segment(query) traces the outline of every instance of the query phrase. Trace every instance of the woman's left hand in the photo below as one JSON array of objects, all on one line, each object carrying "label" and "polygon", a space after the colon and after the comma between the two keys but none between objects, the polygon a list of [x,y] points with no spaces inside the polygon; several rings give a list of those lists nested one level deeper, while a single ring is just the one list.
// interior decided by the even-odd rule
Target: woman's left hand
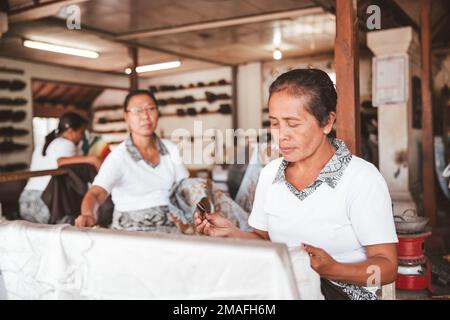
[{"label": "woman's left hand", "polygon": [[334,270],[339,263],[331,257],[325,250],[306,244],[302,245],[305,250],[310,256],[310,262],[311,266],[319,275],[324,277],[333,275]]}]

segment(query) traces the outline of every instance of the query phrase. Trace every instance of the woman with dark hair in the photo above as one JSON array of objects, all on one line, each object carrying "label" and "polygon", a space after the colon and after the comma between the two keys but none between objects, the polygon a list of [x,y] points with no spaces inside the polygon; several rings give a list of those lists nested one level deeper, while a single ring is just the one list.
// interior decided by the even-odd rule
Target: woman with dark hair
[{"label": "woman with dark hair", "polygon": [[376,299],[377,287],[394,281],[397,273],[396,235],[389,192],[383,177],[373,165],[358,157],[351,154],[343,141],[329,138],[336,116],[337,94],[333,83],[325,72],[317,69],[298,69],[282,74],[271,84],[269,100],[269,117],[273,136],[283,157],[271,162],[261,171],[249,223],[254,231],[245,232],[237,228],[220,214],[206,214],[203,219],[199,213],[195,213],[195,222],[198,232],[211,236],[269,240],[284,243],[290,247],[302,247],[309,254],[312,268],[321,275],[322,291],[326,299]]},{"label": "woman with dark hair", "polygon": [[96,210],[110,195],[114,206],[112,228],[120,230],[178,232],[178,228],[174,221],[169,208],[169,197],[171,188],[177,183],[189,176],[188,171],[183,163],[177,146],[169,140],[162,139],[155,133],[158,123],[158,108],[157,101],[152,93],[146,90],[137,90],[129,93],[124,102],[124,118],[130,132],[129,137],[112,151],[105,160],[91,187],[84,197],[81,208],[81,213],[75,221],[76,227],[92,227],[97,223]]},{"label": "woman with dark hair", "polygon": [[[60,117],[58,127],[47,135],[43,144],[36,146],[33,153],[30,170],[35,171],[55,169],[62,165],[78,163],[88,163],[94,165],[98,171],[101,164],[101,160],[93,156],[83,156],[78,146],[82,138],[87,125],[87,120],[78,114],[73,112],[67,112]],[[47,223],[49,216],[48,208],[42,200],[41,195],[49,183],[51,176],[44,176],[30,178],[26,186],[19,199],[20,207],[20,212],[23,219],[34,222]]]}]

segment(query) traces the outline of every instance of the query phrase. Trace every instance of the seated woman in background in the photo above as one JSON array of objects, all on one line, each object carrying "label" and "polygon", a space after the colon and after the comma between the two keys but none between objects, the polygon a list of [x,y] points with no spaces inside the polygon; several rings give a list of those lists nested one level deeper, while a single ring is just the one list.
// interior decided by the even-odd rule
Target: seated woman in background
[{"label": "seated woman in background", "polygon": [[84,197],[81,208],[81,215],[75,220],[75,225],[79,227],[90,227],[96,225],[95,210],[111,194],[114,205],[112,228],[125,230],[146,231],[178,232],[178,228],[172,219],[169,208],[169,196],[171,188],[178,182],[189,176],[188,171],[182,162],[178,148],[175,144],[165,139],[160,139],[155,132],[158,122],[158,112],[157,101],[151,92],[144,90],[137,90],[128,94],[124,103],[124,117],[130,132],[130,136],[109,154],[103,164],[90,189]]},{"label": "seated woman in background", "polygon": [[[93,156],[82,156],[78,145],[82,138],[87,125],[87,120],[78,114],[73,112],[69,112],[62,115],[59,120],[58,128],[49,133],[46,137],[44,143],[38,144],[34,150],[31,163],[30,170],[35,171],[56,169],[60,166],[68,164],[81,163],[88,163],[94,165],[98,170],[101,164],[101,160]],[[27,184],[19,199],[20,213],[22,218],[32,222],[47,223],[49,216],[49,210],[41,198],[41,195],[49,183],[51,176],[42,176],[40,177],[33,177],[29,179]]]},{"label": "seated woman in background", "polygon": [[258,182],[252,210],[249,220],[253,232],[245,232],[238,229],[220,214],[206,214],[204,219],[196,212],[195,221],[198,232],[217,237],[230,237],[266,240],[283,243],[290,247],[302,247],[310,254],[311,267],[322,277],[322,291],[326,299],[376,299],[377,286],[393,282],[397,272],[396,234],[389,191],[381,174],[371,163],[351,154],[343,141],[329,138],[336,116],[337,95],[332,81],[325,72],[315,69],[299,69],[287,72],[276,79],[269,89],[269,116],[273,136],[283,157],[272,161],[262,169]]}]

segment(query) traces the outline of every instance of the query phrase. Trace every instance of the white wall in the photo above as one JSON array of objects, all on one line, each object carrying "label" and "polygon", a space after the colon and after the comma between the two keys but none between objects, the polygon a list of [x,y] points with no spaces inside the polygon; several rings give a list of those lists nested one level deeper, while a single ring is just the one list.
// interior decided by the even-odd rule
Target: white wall
[{"label": "white wall", "polygon": [[259,61],[255,63],[251,63],[238,66],[237,77],[237,92],[238,114],[238,127],[245,130],[250,129],[257,129],[261,128],[262,118],[263,93],[262,90],[262,65]]},{"label": "white wall", "polygon": [[[179,117],[160,117],[158,128],[159,133],[167,137],[175,130],[181,128],[188,129],[193,135],[194,131],[193,124],[194,120],[202,120],[204,129],[212,129],[224,130],[232,127],[232,115],[226,115],[216,114],[208,115],[203,115]],[[151,78],[146,81],[141,79],[140,86],[148,89],[149,85],[182,85],[186,87],[191,83],[195,84],[199,82],[207,83],[224,79],[231,82],[231,68],[227,67],[218,68],[179,74],[162,77]],[[158,92],[154,95],[159,99],[164,99],[172,97],[178,98],[191,95],[196,99],[201,99],[205,97],[203,92],[208,91],[216,94],[225,93],[232,95],[232,86],[216,86],[218,87],[196,88],[183,90]],[[195,107],[199,112],[201,107],[207,107],[209,111],[216,110],[221,103],[232,103],[232,101],[219,100],[213,103],[203,102],[196,102],[192,104],[162,106],[160,109],[161,113],[169,113],[176,112],[176,108],[182,108]]]},{"label": "white wall", "polygon": [[[226,130],[233,128],[232,118],[232,114],[213,114],[199,115],[195,116],[164,116],[160,117],[157,131],[159,135],[167,138],[171,137],[173,132],[180,129],[189,132],[191,136],[195,137],[196,141],[205,134],[208,135],[217,130],[225,134]],[[223,79],[231,83],[232,79],[232,71],[230,67],[221,67],[212,69],[183,73],[168,76],[151,78],[140,81],[139,87],[148,89],[150,85],[158,86],[163,85],[172,85],[188,87],[191,84],[215,82]],[[157,99],[178,98],[190,95],[197,99],[205,99],[205,90],[217,94],[221,94],[225,93],[232,97],[232,85],[201,88],[191,88],[183,90],[157,92],[155,95]],[[199,112],[202,107],[206,107],[209,111],[214,111],[218,109],[220,104],[231,104],[234,113],[235,108],[231,100],[219,100],[212,103],[205,101],[197,101],[191,104],[173,105],[161,106],[159,111],[163,114],[166,113],[175,113],[177,108],[186,109],[193,106]],[[209,142],[206,140],[203,144],[199,143],[195,143],[191,146],[184,144],[184,148],[179,144],[185,163],[190,168],[211,168],[210,164],[200,164],[201,159],[191,157],[194,153],[198,155]],[[208,161],[212,161],[212,157],[208,157]],[[194,122],[197,122],[197,127],[194,126]]]},{"label": "white wall", "polygon": [[122,105],[126,96],[127,95],[129,91],[128,90],[106,89],[93,101],[92,106],[93,109],[100,106],[105,106]]}]

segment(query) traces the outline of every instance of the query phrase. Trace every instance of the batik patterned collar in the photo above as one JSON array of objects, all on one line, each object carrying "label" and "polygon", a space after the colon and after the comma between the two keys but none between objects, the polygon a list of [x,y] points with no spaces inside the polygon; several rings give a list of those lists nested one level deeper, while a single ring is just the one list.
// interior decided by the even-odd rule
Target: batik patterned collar
[{"label": "batik patterned collar", "polygon": [[291,192],[301,200],[303,200],[310,195],[321,186],[323,182],[327,183],[331,188],[335,188],[343,174],[352,157],[352,155],[343,141],[338,139],[330,139],[330,143],[336,148],[336,152],[322,170],[315,181],[303,190],[299,191],[291,184],[286,180],[285,171],[290,162],[283,160],[272,183],[284,182]]},{"label": "batik patterned collar", "polygon": [[[125,143],[126,150],[127,150],[133,160],[137,162],[138,161],[143,160],[148,164],[154,168],[156,168],[157,167],[159,163],[155,164],[151,163],[146,160],[143,159],[142,156],[133,142],[130,135],[127,139]],[[155,143],[158,148],[160,155],[161,156],[167,155],[168,151],[166,147],[158,136],[158,135],[154,133],[151,138],[152,139],[153,139]]]}]

